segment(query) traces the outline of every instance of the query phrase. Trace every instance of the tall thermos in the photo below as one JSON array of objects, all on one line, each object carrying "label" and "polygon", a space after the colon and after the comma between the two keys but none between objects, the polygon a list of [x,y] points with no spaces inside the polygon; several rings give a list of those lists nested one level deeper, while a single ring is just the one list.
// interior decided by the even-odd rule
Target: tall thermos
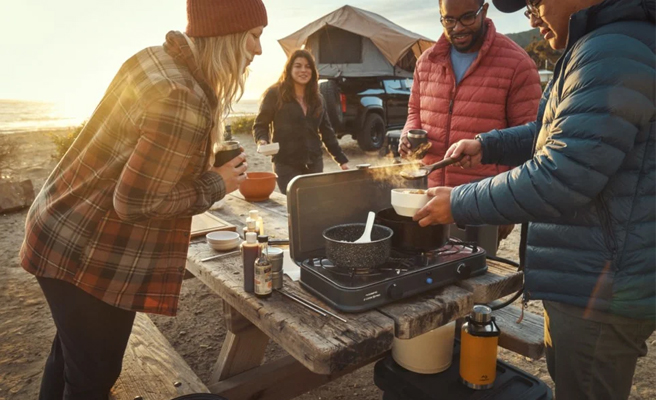
[{"label": "tall thermos", "polygon": [[461,337],[460,366],[460,376],[463,383],[470,388],[479,390],[492,388],[496,377],[497,349],[500,332],[493,316],[490,307],[483,305],[476,305],[462,326]]}]

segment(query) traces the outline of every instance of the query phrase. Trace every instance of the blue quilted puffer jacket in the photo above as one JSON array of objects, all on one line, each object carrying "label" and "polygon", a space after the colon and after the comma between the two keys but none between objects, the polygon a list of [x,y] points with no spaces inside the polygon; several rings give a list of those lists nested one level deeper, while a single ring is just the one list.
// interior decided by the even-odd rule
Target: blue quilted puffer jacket
[{"label": "blue quilted puffer jacket", "polygon": [[656,74],[654,0],[606,0],[598,5],[571,15],[568,46],[556,66],[553,80],[543,96],[537,122],[514,128],[493,131],[482,135],[483,162],[518,166],[512,170],[489,179],[455,188],[451,194],[452,214],[459,224],[505,224],[529,222],[525,272],[525,295],[530,299],[543,299],[591,308],[637,319],[656,319],[656,191],[655,102]]}]

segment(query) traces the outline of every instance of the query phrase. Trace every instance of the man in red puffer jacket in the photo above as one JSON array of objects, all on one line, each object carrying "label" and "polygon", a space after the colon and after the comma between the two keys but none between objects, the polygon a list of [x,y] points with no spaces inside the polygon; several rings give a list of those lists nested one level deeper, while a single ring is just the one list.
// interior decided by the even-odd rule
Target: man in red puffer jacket
[{"label": "man in red puffer jacket", "polygon": [[[426,129],[431,146],[422,161],[426,165],[442,160],[449,146],[463,139],[473,139],[477,134],[527,123],[535,120],[541,93],[540,79],[535,64],[524,50],[507,37],[497,32],[492,21],[486,18],[489,5],[482,0],[440,0],[441,21],[445,32],[435,45],[421,56],[416,65],[407,121],[402,134],[399,149],[402,156],[409,155],[407,131],[414,129]],[[508,167],[493,165],[484,165],[478,168],[465,170],[454,166],[436,171],[429,176],[428,186],[456,186],[508,171]],[[499,229],[500,240],[510,233],[512,226]]]}]

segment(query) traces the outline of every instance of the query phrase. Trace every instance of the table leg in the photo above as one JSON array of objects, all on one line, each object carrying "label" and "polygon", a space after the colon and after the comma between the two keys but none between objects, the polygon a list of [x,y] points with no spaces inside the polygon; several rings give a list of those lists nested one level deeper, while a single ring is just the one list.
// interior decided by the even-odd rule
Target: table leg
[{"label": "table leg", "polygon": [[210,385],[260,366],[263,360],[266,348],[269,341],[269,337],[225,301],[223,301],[224,315],[228,331],[217,362],[214,367],[209,383]]}]

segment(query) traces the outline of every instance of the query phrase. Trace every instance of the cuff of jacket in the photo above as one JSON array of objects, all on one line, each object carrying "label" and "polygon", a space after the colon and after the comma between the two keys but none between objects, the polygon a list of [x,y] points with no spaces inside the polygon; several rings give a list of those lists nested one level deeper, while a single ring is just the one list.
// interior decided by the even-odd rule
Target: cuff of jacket
[{"label": "cuff of jacket", "polygon": [[502,145],[499,135],[499,130],[493,130],[483,134],[476,135],[478,139],[481,144],[482,150],[482,157],[481,164],[498,164],[498,161],[503,152]]},{"label": "cuff of jacket", "polygon": [[477,206],[476,195],[476,182],[455,187],[452,191],[450,196],[451,212],[455,222],[460,225],[475,225],[480,223],[480,213]]},{"label": "cuff of jacket", "polygon": [[225,183],[220,175],[216,172],[208,171],[201,176],[200,183],[201,188],[197,204],[200,208],[209,208],[211,205],[225,197],[226,193]]},{"label": "cuff of jacket", "polygon": [[498,184],[495,180],[503,179],[509,172],[505,172],[495,177],[487,178],[477,182],[459,186],[452,190],[450,199],[451,203],[451,212],[455,222],[460,225],[480,225],[484,224],[493,225],[505,225],[515,223],[505,217],[497,207],[498,200],[493,199],[493,185]]},{"label": "cuff of jacket", "polygon": [[345,155],[346,154],[342,153],[335,157],[335,161],[340,165],[347,163],[348,163],[349,160],[348,159]]}]

